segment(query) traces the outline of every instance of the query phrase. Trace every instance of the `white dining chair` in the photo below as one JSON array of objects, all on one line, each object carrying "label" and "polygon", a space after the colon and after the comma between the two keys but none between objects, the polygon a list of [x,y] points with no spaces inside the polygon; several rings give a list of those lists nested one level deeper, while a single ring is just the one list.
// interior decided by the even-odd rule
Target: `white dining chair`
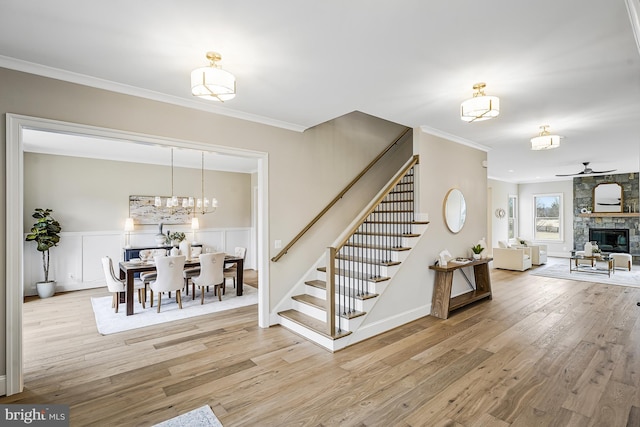
[{"label": "white dining chair", "polygon": [[221,288],[224,283],[224,262],[225,254],[221,252],[217,253],[207,253],[199,255],[200,263],[200,274],[191,278],[193,288],[192,291],[195,295],[195,286],[200,287],[201,297],[201,304],[204,304],[204,299],[205,289],[211,286],[214,288],[214,295],[218,295],[219,300],[221,300]]},{"label": "white dining chair", "polygon": [[177,256],[159,256],[154,258],[156,266],[157,278],[149,284],[150,292],[150,305],[153,306],[154,291],[158,293],[158,303],[157,312],[160,313],[162,292],[167,292],[176,291],[176,301],[182,310],[181,291],[183,284],[183,279],[182,274],[186,259],[184,255]]},{"label": "white dining chair", "polygon": [[[118,313],[119,303],[119,294],[126,291],[126,285],[125,281],[116,277],[114,272],[112,259],[108,256],[104,256],[101,260],[108,290],[113,293],[112,308],[115,308],[115,312]],[[139,281],[134,281],[134,290],[138,290],[138,300],[145,309],[146,294],[142,294],[145,287],[143,283]]]},{"label": "white dining chair", "polygon": [[[153,260],[157,256],[167,256],[167,249],[146,249],[139,251],[139,256],[142,261],[146,261]],[[149,284],[157,278],[157,271],[151,271],[149,272],[144,272],[140,273],[140,279],[144,285],[145,289],[145,296]]]}]

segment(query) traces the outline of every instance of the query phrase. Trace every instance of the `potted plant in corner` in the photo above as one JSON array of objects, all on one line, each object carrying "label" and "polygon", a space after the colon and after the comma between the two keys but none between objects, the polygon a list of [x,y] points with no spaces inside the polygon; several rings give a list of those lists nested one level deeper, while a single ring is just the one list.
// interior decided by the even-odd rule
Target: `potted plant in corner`
[{"label": "potted plant in corner", "polygon": [[42,252],[42,259],[44,274],[44,281],[36,283],[38,295],[42,298],[46,298],[54,295],[56,284],[54,280],[49,280],[49,276],[50,256],[49,252],[50,248],[56,246],[60,240],[59,232],[61,231],[60,223],[51,216],[52,210],[48,209],[36,208],[32,216],[37,220],[31,229],[31,231],[26,237],[26,241],[35,241],[37,244],[37,250]]},{"label": "potted plant in corner", "polygon": [[480,244],[478,244],[476,245],[471,247],[471,248],[473,252],[473,258],[476,260],[480,259],[481,255],[481,254],[484,249]]}]

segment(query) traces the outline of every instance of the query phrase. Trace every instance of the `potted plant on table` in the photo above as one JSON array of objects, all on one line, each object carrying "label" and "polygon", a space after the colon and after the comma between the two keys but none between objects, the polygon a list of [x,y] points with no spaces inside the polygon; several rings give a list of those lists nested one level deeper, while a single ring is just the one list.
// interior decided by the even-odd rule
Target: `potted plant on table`
[{"label": "potted plant on table", "polygon": [[476,260],[480,259],[481,255],[481,254],[484,249],[480,244],[478,244],[476,245],[471,247],[471,248],[473,252],[473,258]]},{"label": "potted plant on table", "polygon": [[46,298],[52,296],[55,292],[55,288],[56,284],[54,280],[49,280],[50,255],[49,250],[53,247],[57,246],[60,240],[59,232],[61,231],[61,227],[58,221],[51,216],[52,210],[48,209],[36,208],[32,215],[37,221],[32,227],[30,232],[26,237],[26,241],[35,241],[37,244],[37,250],[42,253],[42,259],[44,275],[44,281],[36,283],[38,295],[42,298]]}]

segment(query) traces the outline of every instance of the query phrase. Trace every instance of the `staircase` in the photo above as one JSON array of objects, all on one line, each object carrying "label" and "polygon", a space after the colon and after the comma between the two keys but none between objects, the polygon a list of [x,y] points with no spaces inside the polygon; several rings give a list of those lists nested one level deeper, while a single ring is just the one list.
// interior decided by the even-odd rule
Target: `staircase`
[{"label": "staircase", "polygon": [[334,351],[354,343],[345,338],[357,330],[373,307],[382,296],[414,245],[426,228],[428,223],[415,221],[414,199],[415,189],[415,168],[419,159],[415,155],[405,165],[343,234],[325,253],[310,272],[299,291],[291,296],[289,308],[278,312],[281,325],[313,341],[330,350]]}]

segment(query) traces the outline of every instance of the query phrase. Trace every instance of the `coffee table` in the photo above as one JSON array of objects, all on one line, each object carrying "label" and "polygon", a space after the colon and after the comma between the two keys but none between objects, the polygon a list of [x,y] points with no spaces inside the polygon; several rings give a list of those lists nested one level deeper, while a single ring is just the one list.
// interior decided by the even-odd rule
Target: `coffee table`
[{"label": "coffee table", "polygon": [[[598,274],[606,274],[609,278],[613,272],[615,274],[614,263],[614,259],[607,254],[597,256],[570,255],[570,273],[576,272]],[[578,263],[581,260],[586,260],[591,262],[587,265]]]}]

